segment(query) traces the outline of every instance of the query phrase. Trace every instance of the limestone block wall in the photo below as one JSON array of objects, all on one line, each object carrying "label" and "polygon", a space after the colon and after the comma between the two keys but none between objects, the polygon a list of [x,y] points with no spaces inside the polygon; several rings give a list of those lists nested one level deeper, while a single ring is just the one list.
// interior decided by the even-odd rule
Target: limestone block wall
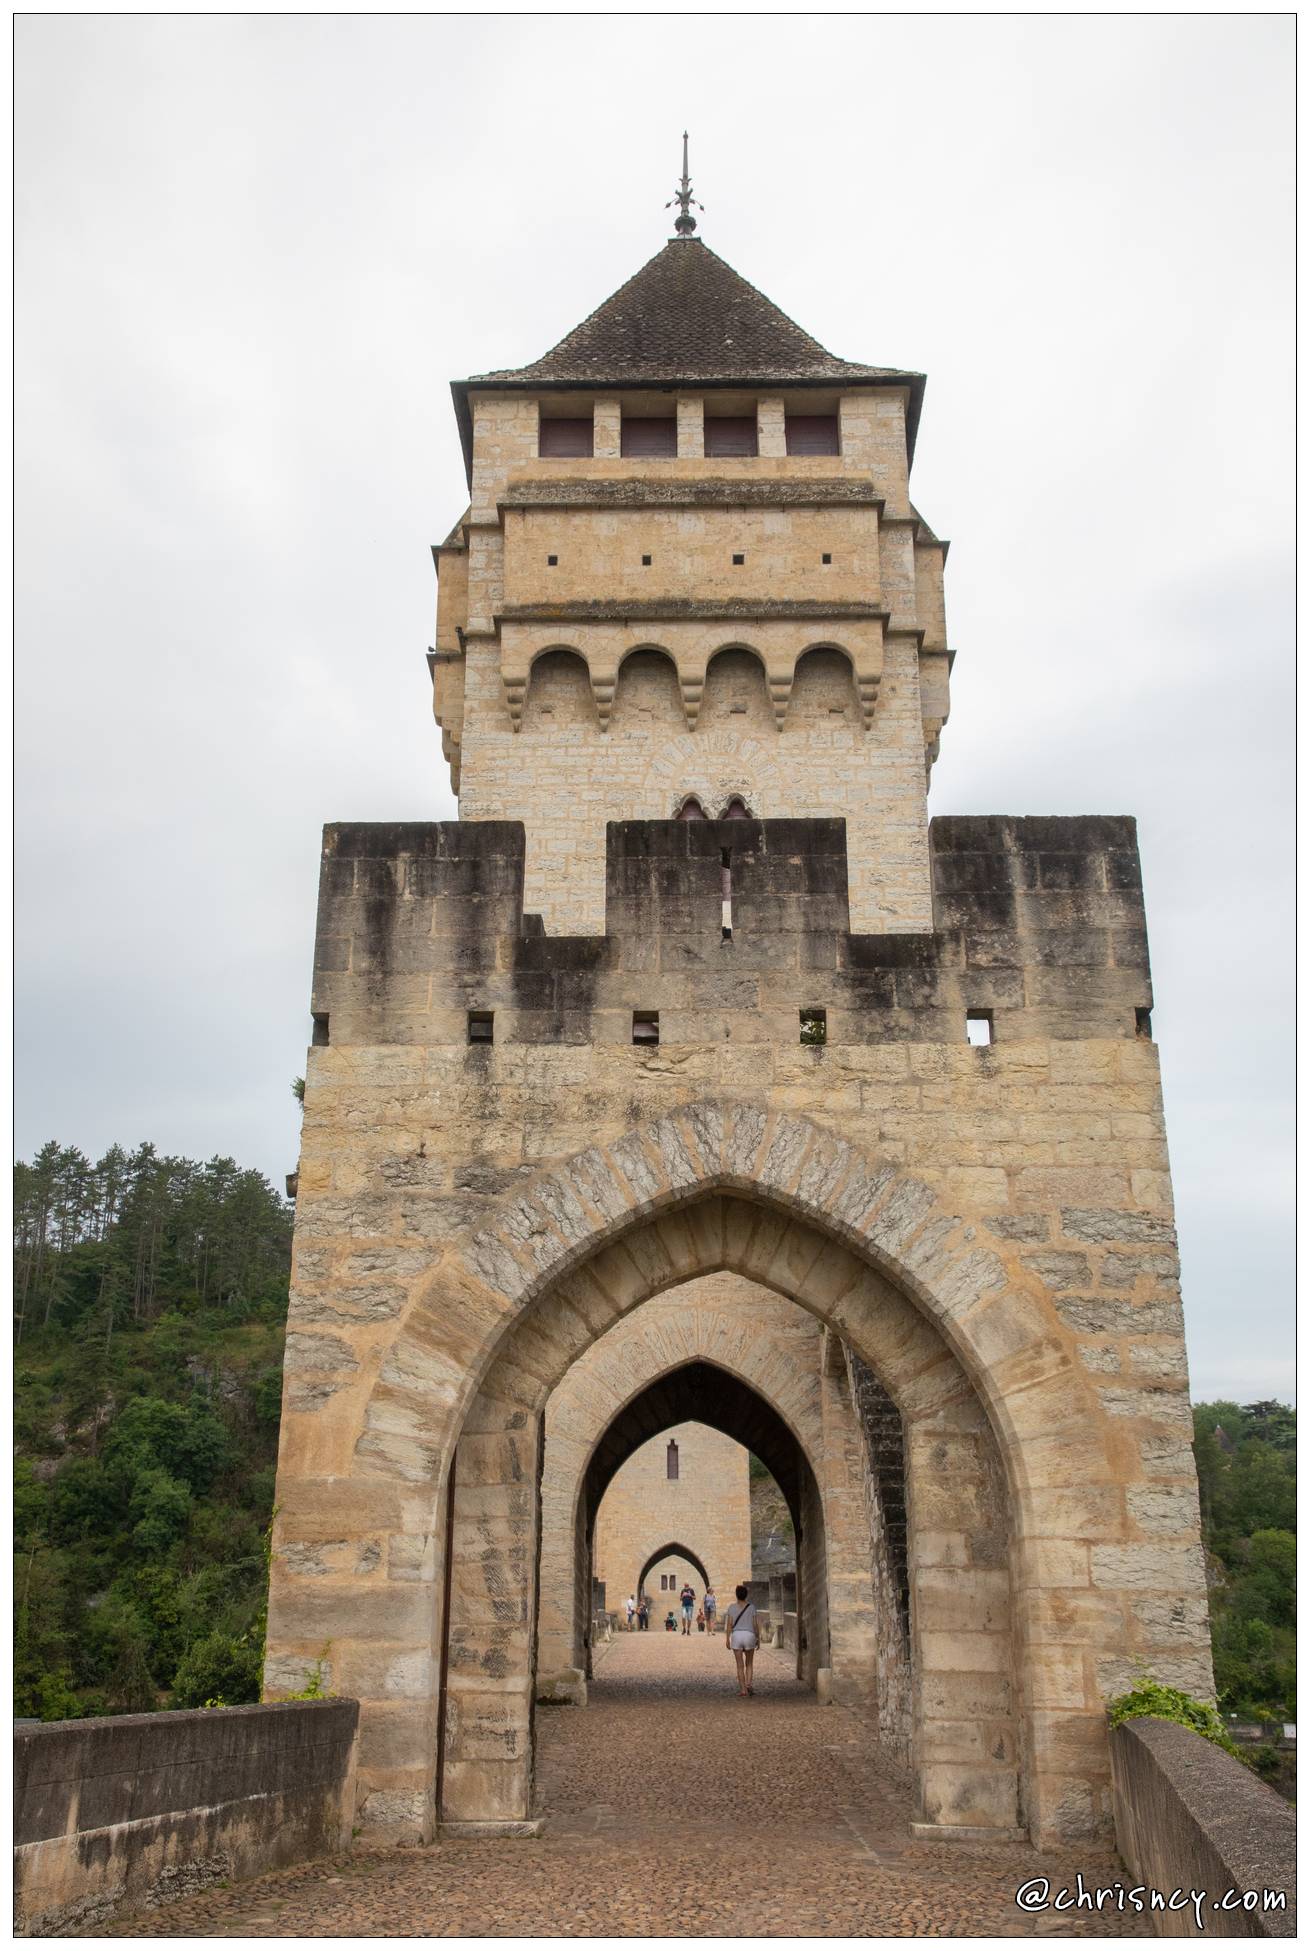
[{"label": "limestone block wall", "polygon": [[[701,1424],[684,1423],[649,1440],[620,1468],[602,1499],[596,1523],[594,1558],[596,1573],[622,1604],[650,1559],[666,1544],[680,1544],[695,1554],[720,1593],[750,1568],[750,1513],[747,1453],[739,1443]],[[645,1587],[657,1611],[668,1598],[660,1593],[657,1572],[675,1569],[661,1560]],[[677,1443],[679,1476],[670,1481],[665,1464],[669,1441]],[[694,1575],[698,1604],[703,1595],[703,1581]]]},{"label": "limestone block wall", "polygon": [[[841,650],[805,650],[805,636],[784,625],[793,642],[795,681],[781,729],[766,684],[767,632],[739,629],[710,639],[705,626],[685,626],[711,645],[697,724],[689,728],[668,643],[677,648],[677,632],[646,631],[663,649],[639,649],[619,665],[609,728],[600,725],[586,665],[576,651],[546,653],[527,686],[521,730],[515,733],[504,707],[498,655],[490,644],[471,645],[464,667],[468,699],[460,809],[465,820],[522,819],[526,828],[525,905],[542,915],[548,934],[599,933],[604,927],[606,820],[666,820],[693,794],[712,815],[738,795],[760,819],[845,817],[850,838],[851,922],[858,930],[927,929],[931,919],[922,727],[915,648],[900,638],[887,643],[873,722],[866,727],[847,655]],[[734,636],[758,648],[717,649]],[[585,631],[553,632],[586,646]]]},{"label": "limestone block wall", "polygon": [[[696,395],[675,402],[688,436],[677,457],[653,462],[619,457],[616,430],[628,399],[554,398],[550,411],[595,415],[594,459],[539,458],[537,400],[491,390],[473,394],[472,506],[437,556],[441,593],[433,665],[434,705],[465,819],[524,821],[528,904],[550,933],[598,932],[603,925],[604,820],[669,818],[686,792],[728,787],[763,817],[847,817],[851,825],[850,880],[857,929],[926,929],[930,923],[923,780],[948,710],[949,662],[941,591],[945,549],[908,503],[904,393],[881,387],[838,397],[842,453],[832,457],[788,457],[772,437],[787,400],[739,401],[760,411],[761,454],[747,459],[705,458],[694,435],[704,415]],[[754,665],[753,696],[728,698],[714,661],[749,656]],[[569,685],[534,676],[538,660],[569,651],[579,666]],[[844,684],[815,681],[814,655],[842,663]],[[624,667],[657,652],[667,668],[661,681]]]},{"label": "limestone block wall", "polygon": [[[381,1833],[430,1833],[441,1647],[446,1472],[475,1400],[511,1332],[528,1335],[486,1421],[482,1498],[487,1539],[534,1536],[532,1418],[587,1341],[677,1281],[728,1268],[802,1301],[879,1375],[906,1423],[912,1570],[938,1573],[938,1623],[914,1613],[916,1659],[951,1654],[957,1559],[983,1501],[971,1477],[989,1431],[1012,1522],[1006,1582],[1018,1653],[991,1685],[992,1710],[1021,1726],[1024,1819],[1037,1835],[1104,1835],[1110,1795],[1103,1704],[1144,1661],[1159,1677],[1205,1693],[1211,1679],[1170,1190],[1136,849],[1130,820],[935,821],[932,934],[850,934],[842,830],[837,822],[630,823],[609,830],[607,935],[551,939],[525,930],[521,826],[328,829],[313,996],[323,1039],[308,1054],[269,1633],[269,1685],[294,1687],[329,1638],[332,1686],[360,1697],[362,1821]],[[916,1702],[917,1774],[935,1821],[965,1823],[969,1805],[1004,1811],[1000,1765],[927,1755],[928,1719],[964,1725],[965,1688],[940,1668]],[[735,941],[720,940],[720,849],[734,848]],[[799,1044],[797,1009],[827,1008],[827,1046]],[[659,1046],[632,1043],[633,1009],[660,1010]],[[992,1013],[991,1047],[966,1042],[965,1009]],[[469,1044],[468,1010],[494,1010],[494,1042]],[[972,1616],[980,1651],[991,1630],[984,1580]],[[976,1674],[974,1727],[987,1725]]]},{"label": "limestone block wall", "polygon": [[[868,1532],[879,1681],[879,1726],[885,1744],[899,1759],[908,1759],[911,1725],[911,1637],[909,1549],[904,1432],[899,1412],[884,1386],[851,1348],[841,1346],[842,1375],[833,1377],[834,1388],[845,1382],[857,1416],[860,1435],[859,1473],[863,1483]],[[1004,1527],[998,1522],[987,1536],[986,1561],[993,1567],[1006,1564]],[[1004,1504],[998,1496],[998,1521]],[[999,1550],[994,1541],[999,1529]]]}]

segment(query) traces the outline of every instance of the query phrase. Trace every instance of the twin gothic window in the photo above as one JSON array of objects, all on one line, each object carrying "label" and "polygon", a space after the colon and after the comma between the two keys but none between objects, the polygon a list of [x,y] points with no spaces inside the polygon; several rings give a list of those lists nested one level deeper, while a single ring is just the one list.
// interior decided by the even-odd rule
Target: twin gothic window
[{"label": "twin gothic window", "polygon": [[[676,817],[680,821],[704,820],[712,817],[706,813],[700,800],[694,796],[690,796],[683,803]],[[717,817],[721,819],[747,819],[753,817],[744,801],[738,796],[733,796]]]}]

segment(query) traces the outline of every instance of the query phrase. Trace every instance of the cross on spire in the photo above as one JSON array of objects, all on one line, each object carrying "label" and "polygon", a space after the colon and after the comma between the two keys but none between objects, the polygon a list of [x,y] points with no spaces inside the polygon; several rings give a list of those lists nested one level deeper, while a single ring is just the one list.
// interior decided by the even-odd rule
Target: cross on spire
[{"label": "cross on spire", "polygon": [[688,133],[683,131],[683,162],[680,186],[673,199],[666,204],[666,208],[678,205],[679,213],[675,221],[675,230],[681,238],[691,238],[697,229],[696,219],[691,215],[692,206],[704,211],[704,206],[693,198],[688,170]]}]

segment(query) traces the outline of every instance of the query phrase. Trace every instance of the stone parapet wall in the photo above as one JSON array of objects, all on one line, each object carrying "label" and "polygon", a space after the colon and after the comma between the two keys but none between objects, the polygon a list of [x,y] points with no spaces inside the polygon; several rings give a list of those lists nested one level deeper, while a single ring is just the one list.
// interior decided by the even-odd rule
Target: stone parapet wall
[{"label": "stone parapet wall", "polygon": [[[1296,1820],[1294,1810],[1236,1759],[1184,1727],[1150,1718],[1122,1722],[1110,1735],[1115,1830],[1119,1849],[1136,1884],[1168,1896],[1204,1892],[1201,1928],[1190,1900],[1176,1909],[1149,1910],[1153,1933],[1164,1936],[1296,1936]],[[1250,1907],[1218,1908],[1215,1903],[1230,1892],[1253,1898]],[[1266,1891],[1286,1898],[1282,1908],[1265,1908]]]},{"label": "stone parapet wall", "polygon": [[126,1912],[159,1905],[202,1888],[348,1847],[354,1811],[355,1740],[359,1709],[354,1700],[330,1700],[201,1711],[131,1715],[15,1729],[15,1922],[20,1935],[75,1935]]}]

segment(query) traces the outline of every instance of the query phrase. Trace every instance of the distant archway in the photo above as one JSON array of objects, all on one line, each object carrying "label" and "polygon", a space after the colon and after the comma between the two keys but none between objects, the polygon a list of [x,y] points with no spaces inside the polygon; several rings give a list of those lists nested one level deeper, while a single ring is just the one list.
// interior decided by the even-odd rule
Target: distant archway
[{"label": "distant archway", "polygon": [[641,1595],[646,1577],[655,1565],[665,1558],[679,1558],[690,1564],[698,1574],[704,1587],[709,1585],[709,1575],[701,1558],[690,1548],[674,1541],[658,1547],[649,1554],[638,1575],[637,1594]]}]

